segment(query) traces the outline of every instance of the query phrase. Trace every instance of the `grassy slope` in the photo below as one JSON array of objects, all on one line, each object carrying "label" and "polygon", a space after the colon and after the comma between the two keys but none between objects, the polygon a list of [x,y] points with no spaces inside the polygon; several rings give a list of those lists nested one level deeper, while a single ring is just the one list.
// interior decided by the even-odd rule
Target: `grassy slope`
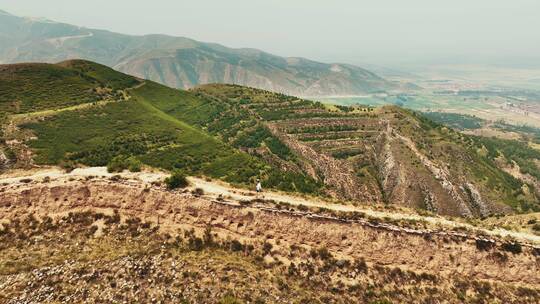
[{"label": "grassy slope", "polygon": [[[139,98],[152,101],[152,105],[167,115],[200,127],[219,137],[224,141],[239,149],[257,148],[264,142],[272,154],[288,162],[293,156],[285,145],[263,128],[264,137],[258,137],[248,131],[241,135],[258,141],[250,144],[240,143],[236,139],[235,135],[247,127],[254,127],[256,131],[261,129],[253,115],[240,106],[245,101],[233,99],[218,98],[191,92],[173,90],[159,84],[150,82],[146,85],[133,91],[133,95]],[[265,186],[276,188],[287,191],[297,191],[307,193],[319,193],[322,185],[301,172],[294,172],[289,170],[283,171],[278,164],[269,164],[262,173]],[[208,170],[222,174],[235,169],[238,164],[226,158],[213,163]],[[254,152],[254,157],[261,163],[266,162],[261,156]],[[254,176],[249,168],[241,168],[242,171],[247,170],[245,174]],[[245,88],[234,86],[241,90]]]},{"label": "grassy slope", "polygon": [[[11,113],[22,113],[33,120],[22,125],[23,129],[31,129],[38,139],[27,142],[36,153],[35,160],[37,164],[64,164],[105,165],[116,155],[132,155],[149,165],[170,170],[179,169],[191,174],[203,174],[237,183],[252,183],[258,176],[268,181],[284,174],[281,184],[265,183],[269,187],[276,187],[283,190],[298,190],[304,192],[313,192],[318,188],[312,185],[306,188],[303,176],[293,176],[229,145],[207,133],[202,128],[222,110],[221,104],[200,98],[189,92],[176,90],[148,81],[143,84],[135,78],[116,72],[110,68],[85,61],[69,61],[54,65],[25,65],[21,69],[8,66],[11,77],[4,73],[0,77],[22,79],[21,83],[11,81],[12,92],[17,92],[25,110],[11,111]],[[107,98],[114,102],[97,104],[103,97],[93,93],[103,90],[107,92],[122,91],[132,95],[128,102],[123,99],[124,94],[107,94]],[[46,119],[39,119],[29,112],[48,111]],[[92,103],[90,107],[72,108],[76,105]],[[40,94],[40,90],[48,93],[48,99],[44,100]],[[295,182],[304,186],[295,187]],[[66,111],[59,110],[71,107]],[[53,82],[45,81],[51,78]]]},{"label": "grassy slope", "polygon": [[101,98],[93,89],[97,88],[99,84],[97,80],[89,78],[74,70],[63,68],[59,66],[48,64],[19,64],[15,65],[4,65],[0,66],[0,108],[0,112],[19,113],[23,113],[49,109],[55,109],[100,100]]},{"label": "grassy slope", "polygon": [[436,112],[426,112],[422,114],[430,119],[434,121],[453,128],[460,130],[468,130],[481,128],[485,121],[475,116],[454,113]]},{"label": "grassy slope", "polygon": [[[131,100],[74,111],[67,111],[51,117],[43,122],[30,123],[25,125],[36,133],[38,140],[29,143],[37,152],[36,162],[43,164],[54,164],[69,160],[89,165],[106,165],[115,155],[135,155],[146,164],[167,169],[181,169],[193,174],[202,173],[215,177],[222,177],[231,182],[247,182],[250,177],[257,176],[262,167],[246,154],[237,151],[201,131],[162,112],[153,106],[151,101],[138,97]],[[217,170],[218,165],[226,162],[231,170]]]},{"label": "grassy slope", "polygon": [[100,82],[101,84],[114,90],[119,90],[135,86],[139,83],[139,80],[131,76],[124,74],[118,72],[106,66],[96,64],[92,62],[81,60],[71,60],[65,61],[56,65],[63,67],[76,71],[93,78]]}]

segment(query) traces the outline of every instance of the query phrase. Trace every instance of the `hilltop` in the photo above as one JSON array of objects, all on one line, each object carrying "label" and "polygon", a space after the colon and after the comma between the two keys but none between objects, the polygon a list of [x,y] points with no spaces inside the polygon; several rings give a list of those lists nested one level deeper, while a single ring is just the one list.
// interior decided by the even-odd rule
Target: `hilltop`
[{"label": "hilltop", "polygon": [[161,83],[171,87],[186,89],[200,84],[213,83],[233,83],[296,95],[312,96],[327,95],[355,95],[397,88],[398,84],[392,83],[365,69],[347,64],[329,64],[317,62],[302,58],[286,58],[277,56],[255,49],[233,49],[218,44],[201,42],[186,38],[161,35],[131,36],[107,31],[91,29],[45,20],[28,19],[6,14],[0,14],[0,36],[2,40],[0,47],[0,63],[37,62],[47,62],[52,63],[68,59],[81,58],[104,64],[126,73]]}]

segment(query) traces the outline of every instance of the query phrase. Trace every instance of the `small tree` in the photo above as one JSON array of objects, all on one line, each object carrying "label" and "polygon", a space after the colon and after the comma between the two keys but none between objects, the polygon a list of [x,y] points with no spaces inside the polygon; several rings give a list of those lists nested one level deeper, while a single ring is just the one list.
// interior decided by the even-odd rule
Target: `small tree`
[{"label": "small tree", "polygon": [[133,156],[127,157],[123,155],[119,155],[115,157],[108,163],[107,168],[108,172],[112,173],[113,172],[122,172],[122,171],[127,169],[132,172],[139,172],[141,171],[142,163],[137,158]]},{"label": "small tree", "polygon": [[68,173],[72,172],[76,167],[75,163],[72,161],[61,161],[60,163],[60,167],[61,167]]},{"label": "small tree", "polygon": [[172,189],[183,188],[188,187],[189,183],[183,173],[179,171],[175,171],[172,175],[166,178],[165,181],[166,184],[168,189]]},{"label": "small tree", "polygon": [[127,159],[127,165],[128,165],[127,169],[131,172],[140,172],[142,167],[142,165],[141,161],[136,158],[132,156]]},{"label": "small tree", "polygon": [[126,162],[127,158],[123,155],[118,155],[111,159],[107,165],[107,171],[111,173],[116,172],[121,172],[126,169],[127,169],[127,165]]}]

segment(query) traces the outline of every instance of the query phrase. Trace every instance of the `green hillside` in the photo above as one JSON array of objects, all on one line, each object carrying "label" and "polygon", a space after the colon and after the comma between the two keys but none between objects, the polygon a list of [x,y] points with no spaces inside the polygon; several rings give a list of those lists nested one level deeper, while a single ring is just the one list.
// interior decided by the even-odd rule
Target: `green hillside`
[{"label": "green hillside", "polygon": [[18,64],[16,65],[6,65],[0,66],[0,107],[0,111],[12,113],[23,113],[49,109],[56,109],[100,100],[105,97],[94,90],[100,85],[97,79],[91,78],[74,70],[64,68],[60,66],[48,64]]},{"label": "green hillside", "polygon": [[91,62],[82,60],[70,60],[59,63],[58,66],[64,67],[78,72],[84,76],[88,76],[98,81],[101,85],[114,90],[121,90],[135,86],[141,82],[139,80],[131,76],[121,73],[119,73],[111,68]]},{"label": "green hillside", "polygon": [[[503,213],[540,211],[538,182],[538,154],[526,146],[468,136],[433,122],[422,115],[393,106],[377,108],[362,106],[332,106],[268,91],[235,85],[207,85],[188,91],[177,90],[149,81],[143,81],[91,62],[76,60],[53,65],[44,64],[0,66],[0,86],[10,88],[11,99],[3,98],[8,114],[3,116],[4,155],[16,164],[58,164],[68,167],[80,165],[105,166],[115,158],[130,158],[150,166],[192,174],[209,176],[240,184],[251,184],[258,178],[262,179],[264,187],[321,195],[364,203],[381,203],[399,205],[453,216],[482,217]],[[527,178],[510,174],[500,155],[505,155],[508,164],[515,161]]]},{"label": "green hillside", "polygon": [[[215,107],[204,111],[204,102],[189,92],[175,90],[149,81],[143,82],[100,65],[84,61],[70,61],[56,65],[42,64],[17,66],[2,66],[0,86],[10,88],[21,107],[10,110],[21,121],[20,132],[6,136],[20,136],[29,130],[36,139],[27,141],[34,154],[35,164],[47,164],[105,166],[116,156],[133,156],[148,165],[169,170],[180,170],[190,174],[203,174],[236,183],[252,183],[258,176],[266,180],[273,176],[281,174],[279,170],[265,164],[261,161],[224,143],[198,127],[198,122],[206,120],[217,112]],[[275,185],[281,189],[294,189],[294,185]],[[105,98],[109,102],[97,103]]]},{"label": "green hillside", "polygon": [[277,93],[233,85],[206,85],[191,91],[207,102],[199,106],[208,110],[220,105],[220,111],[208,121],[198,121],[200,125],[232,145],[286,168],[290,171],[311,172],[312,178],[323,181],[328,189],[336,192],[338,197],[354,200],[400,204],[413,208],[426,209],[437,213],[472,216],[485,216],[501,212],[509,212],[509,208],[521,212],[540,210],[538,191],[533,183],[517,179],[501,169],[491,155],[486,155],[484,149],[504,151],[522,165],[522,171],[535,176],[538,167],[535,163],[536,156],[522,146],[499,142],[494,143],[462,134],[433,122],[422,115],[393,106],[380,108],[329,106]]}]

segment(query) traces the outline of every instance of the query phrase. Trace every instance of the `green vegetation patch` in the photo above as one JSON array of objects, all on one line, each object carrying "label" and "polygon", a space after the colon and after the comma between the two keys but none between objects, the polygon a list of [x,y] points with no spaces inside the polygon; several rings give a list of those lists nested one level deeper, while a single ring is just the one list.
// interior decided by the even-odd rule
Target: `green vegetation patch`
[{"label": "green vegetation patch", "polygon": [[451,172],[456,175],[465,175],[468,180],[474,181],[475,186],[479,188],[485,200],[503,203],[511,207],[518,212],[527,212],[540,210],[538,199],[534,193],[525,193],[523,189],[523,182],[515,178],[500,168],[497,163],[497,158],[504,155],[509,164],[513,159],[521,168],[523,173],[538,174],[538,168],[533,160],[539,156],[539,152],[518,141],[464,135],[451,129],[445,129],[439,124],[419,113],[413,113],[421,122],[421,131],[408,131],[413,133],[410,137],[415,139],[419,148],[429,157],[449,164]]},{"label": "green vegetation patch", "polygon": [[10,65],[0,66],[0,108],[0,112],[17,113],[24,113],[37,111],[54,109],[86,103],[93,102],[100,100],[101,96],[96,92],[96,88],[100,86],[99,82],[91,77],[74,70],[50,64],[20,64],[16,65]]},{"label": "green vegetation patch", "polygon": [[514,125],[508,124],[503,121],[498,121],[493,125],[497,128],[506,131],[514,132],[522,134],[531,139],[534,143],[539,144],[540,144],[540,128],[532,127],[534,126],[522,125]]},{"label": "green vegetation patch", "polygon": [[[133,96],[129,101],[119,101],[85,108],[59,112],[41,121],[36,121],[20,126],[33,131],[37,138],[28,143],[36,152],[35,161],[39,164],[81,164],[91,166],[108,166],[111,171],[140,170],[141,164],[194,175],[202,174],[239,184],[253,183],[256,178],[261,178],[265,187],[314,193],[322,186],[301,173],[286,173],[265,164],[263,160],[240,151],[205,132],[204,128],[211,129],[213,133],[226,139],[226,133],[236,137],[234,146],[241,148],[267,146],[270,151],[286,161],[295,158],[289,148],[271,134],[267,128],[257,124],[244,109],[237,107],[236,103],[247,102],[243,100],[230,100],[226,102],[184,91],[179,91],[148,81],[128,92]],[[115,76],[113,71],[100,66],[89,65],[85,62],[71,61],[62,64],[78,71],[91,74],[92,78],[116,88],[136,84],[123,76]],[[280,175],[285,176],[278,181]]]},{"label": "green vegetation patch", "polygon": [[[38,139],[30,142],[30,146],[37,151],[36,162],[42,164],[57,164],[66,159],[92,166],[105,166],[119,155],[136,157],[146,164],[167,169],[181,169],[191,174],[204,173],[214,177],[224,177],[218,170],[209,170],[213,163],[221,162],[225,158],[239,165],[250,165],[254,160],[196,129],[171,117],[156,109],[146,101],[138,99],[127,102],[114,103],[82,110],[62,112],[42,122],[30,123],[23,126],[34,131]],[[235,180],[247,181],[249,177],[243,176]]]},{"label": "green vegetation patch", "polygon": [[114,90],[120,90],[138,85],[140,81],[133,77],[116,71],[106,66],[83,60],[72,60],[70,61],[66,61],[58,64],[58,66],[66,67],[79,72],[84,75],[91,77],[99,82],[102,86],[110,88]]},{"label": "green vegetation patch", "polygon": [[173,174],[165,179],[165,185],[166,183],[168,189],[172,189],[183,188],[188,187],[189,183],[183,173],[179,171],[174,171]]},{"label": "green vegetation patch", "polygon": [[463,130],[467,130],[478,129],[483,126],[484,120],[474,116],[454,113],[436,112],[426,112],[422,114],[428,118],[436,122],[456,129]]},{"label": "green vegetation patch", "polygon": [[150,101],[154,107],[174,118],[185,122],[189,124],[203,126],[214,119],[224,108],[212,102],[198,97],[194,94],[189,92],[174,89],[152,82],[147,82],[144,86],[132,91],[133,95],[142,99]]},{"label": "green vegetation patch", "polygon": [[533,149],[526,144],[518,141],[493,138],[479,137],[474,138],[480,146],[481,145],[486,148],[488,152],[487,156],[492,160],[493,160],[502,155],[510,162],[513,161],[519,165],[521,173],[530,175],[540,179],[540,169],[534,160],[540,161],[540,151]]}]

